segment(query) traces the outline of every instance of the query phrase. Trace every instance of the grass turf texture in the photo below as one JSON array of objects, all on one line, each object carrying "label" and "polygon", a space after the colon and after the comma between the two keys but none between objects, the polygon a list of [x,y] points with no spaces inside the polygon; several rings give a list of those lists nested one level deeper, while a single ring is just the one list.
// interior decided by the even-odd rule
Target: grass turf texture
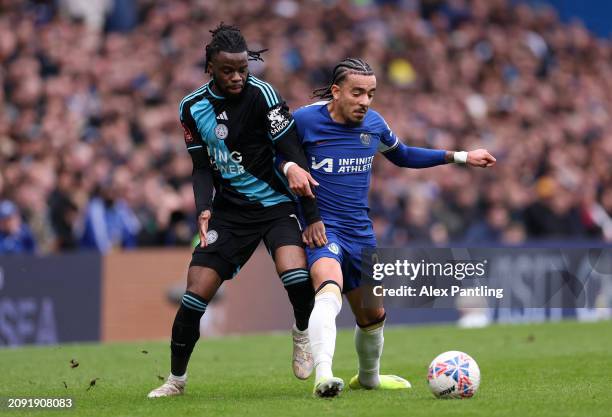
[{"label": "grass turf texture", "polygon": [[[0,411],[0,415],[98,416],[301,416],[475,416],[610,416],[612,408],[611,378],[612,362],[612,322],[582,324],[571,322],[549,324],[497,326],[484,329],[464,330],[446,326],[386,329],[382,371],[403,376],[412,381],[413,389],[400,392],[364,391],[345,391],[340,398],[329,400],[312,398],[313,380],[299,381],[293,377],[290,366],[291,344],[289,332],[281,334],[201,340],[192,358],[187,394],[177,398],[147,399],[146,394],[161,383],[157,376],[167,376],[169,347],[167,342],[97,345],[87,344],[0,350],[0,397],[73,397],[75,409],[59,411]],[[462,350],[473,356],[479,364],[482,374],[482,384],[475,397],[467,400],[437,400],[430,394],[426,381],[427,366],[436,355],[447,350]],[[341,331],[337,341],[334,371],[347,382],[357,369],[351,331]],[[77,359],[79,366],[71,369],[70,359]],[[88,389],[91,379],[99,378],[94,386]]]}]

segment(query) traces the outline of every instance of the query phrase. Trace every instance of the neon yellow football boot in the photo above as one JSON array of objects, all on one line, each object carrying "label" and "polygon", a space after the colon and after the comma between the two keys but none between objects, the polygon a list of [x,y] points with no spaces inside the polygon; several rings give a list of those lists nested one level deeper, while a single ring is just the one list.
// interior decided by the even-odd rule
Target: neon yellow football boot
[{"label": "neon yellow football boot", "polygon": [[359,380],[358,375],[353,376],[348,384],[351,389],[375,389],[388,390],[407,389],[411,388],[410,382],[398,376],[394,375],[379,375],[379,385],[375,387],[369,387],[361,384]]}]

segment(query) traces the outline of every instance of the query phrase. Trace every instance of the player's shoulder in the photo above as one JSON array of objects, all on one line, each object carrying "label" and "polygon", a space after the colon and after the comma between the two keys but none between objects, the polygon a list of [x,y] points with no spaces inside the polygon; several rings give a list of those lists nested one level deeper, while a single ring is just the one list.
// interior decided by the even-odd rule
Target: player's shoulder
[{"label": "player's shoulder", "polygon": [[282,102],[282,98],[278,92],[271,84],[256,77],[250,74],[247,79],[247,84],[249,88],[249,92],[258,96],[262,98],[265,102],[268,107],[271,108],[277,105]]},{"label": "player's shoulder", "polygon": [[328,101],[317,101],[317,102],[306,105],[297,109],[294,113],[294,118],[297,120],[311,120],[321,116],[321,109],[328,104]]},{"label": "player's shoulder", "polygon": [[208,89],[210,82],[207,83],[192,91],[190,93],[183,97],[179,104],[179,114],[182,118],[184,110],[189,108],[194,102],[198,101],[198,99],[204,97]]},{"label": "player's shoulder", "polygon": [[386,122],[382,115],[375,110],[370,108],[367,113],[365,122],[372,125],[379,126],[383,125],[382,126],[386,125]]}]

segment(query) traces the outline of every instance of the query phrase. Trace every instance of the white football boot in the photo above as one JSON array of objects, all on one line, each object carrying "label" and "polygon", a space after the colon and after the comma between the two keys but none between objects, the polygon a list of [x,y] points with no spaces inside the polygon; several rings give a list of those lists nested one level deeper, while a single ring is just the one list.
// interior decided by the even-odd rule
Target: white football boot
[{"label": "white football boot", "polygon": [[153,390],[148,394],[148,398],[153,398],[175,396],[182,395],[185,389],[186,381],[180,380],[172,375],[170,375],[164,384],[157,388]]},{"label": "white football boot", "polygon": [[292,368],[295,376],[299,379],[305,380],[311,375],[314,365],[313,357],[312,356],[308,334],[308,330],[300,331],[294,325],[292,330],[293,346]]}]

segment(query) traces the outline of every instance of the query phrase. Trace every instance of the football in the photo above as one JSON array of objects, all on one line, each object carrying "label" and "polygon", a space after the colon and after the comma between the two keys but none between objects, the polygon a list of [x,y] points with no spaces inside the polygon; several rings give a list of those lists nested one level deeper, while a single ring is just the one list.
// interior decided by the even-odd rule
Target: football
[{"label": "football", "polygon": [[480,384],[480,371],[478,365],[474,359],[466,353],[458,351],[448,351],[439,355],[431,362],[428,372],[428,383],[431,390],[435,397],[440,398],[471,398],[476,392]]}]

